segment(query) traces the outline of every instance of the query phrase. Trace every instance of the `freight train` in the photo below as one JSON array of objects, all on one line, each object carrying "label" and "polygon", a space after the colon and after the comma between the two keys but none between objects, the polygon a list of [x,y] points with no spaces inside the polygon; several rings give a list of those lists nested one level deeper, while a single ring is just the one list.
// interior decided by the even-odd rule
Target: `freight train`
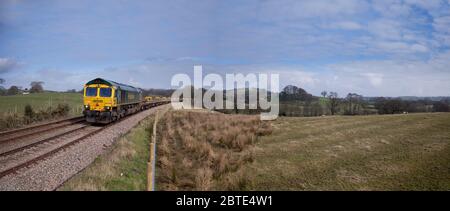
[{"label": "freight train", "polygon": [[156,101],[152,101],[151,98],[146,98],[142,96],[142,90],[132,86],[100,78],[96,78],[88,82],[84,85],[83,98],[84,109],[83,114],[87,122],[94,123],[101,123],[106,124],[117,120],[126,116],[148,108],[167,103],[169,101],[162,100]]}]

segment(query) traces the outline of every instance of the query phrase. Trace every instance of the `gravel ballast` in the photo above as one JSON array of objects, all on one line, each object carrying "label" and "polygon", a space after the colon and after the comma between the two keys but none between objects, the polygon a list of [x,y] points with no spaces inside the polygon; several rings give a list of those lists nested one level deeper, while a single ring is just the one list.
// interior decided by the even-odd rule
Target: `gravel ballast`
[{"label": "gravel ballast", "polygon": [[146,117],[170,106],[170,104],[149,109],[131,116],[125,119],[74,145],[53,155],[46,159],[30,166],[17,171],[0,179],[0,190],[28,190],[32,191],[43,190],[53,190],[57,188],[67,180],[85,168],[95,160],[98,156],[107,151],[107,148],[113,144],[117,139],[130,130]]}]

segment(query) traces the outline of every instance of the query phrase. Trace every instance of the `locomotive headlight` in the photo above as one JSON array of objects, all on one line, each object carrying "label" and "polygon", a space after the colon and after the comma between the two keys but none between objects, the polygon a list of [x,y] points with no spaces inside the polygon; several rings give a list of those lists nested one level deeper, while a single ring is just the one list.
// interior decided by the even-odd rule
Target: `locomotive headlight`
[{"label": "locomotive headlight", "polygon": [[89,105],[85,105],[83,106],[87,109],[89,109]]},{"label": "locomotive headlight", "polygon": [[110,110],[111,108],[112,107],[106,106],[105,105],[105,110]]}]

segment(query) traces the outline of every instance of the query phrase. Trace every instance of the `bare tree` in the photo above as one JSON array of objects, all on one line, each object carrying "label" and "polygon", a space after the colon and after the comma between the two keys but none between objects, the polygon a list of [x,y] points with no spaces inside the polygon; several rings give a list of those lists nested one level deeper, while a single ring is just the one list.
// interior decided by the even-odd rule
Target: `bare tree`
[{"label": "bare tree", "polygon": [[329,99],[328,101],[331,114],[331,115],[335,115],[340,102],[339,103],[338,93],[336,92],[330,92],[328,95],[328,99]]},{"label": "bare tree", "polygon": [[345,114],[352,115],[359,114],[361,109],[363,105],[363,96],[355,93],[348,93],[347,97],[346,98],[347,110],[346,108]]},{"label": "bare tree", "polygon": [[321,94],[324,98],[326,97],[328,93],[326,92],[328,91],[322,91]]},{"label": "bare tree", "polygon": [[44,82],[40,81],[34,81],[30,83],[31,89],[30,87],[30,92],[32,93],[36,93],[43,92],[44,90],[43,86]]}]

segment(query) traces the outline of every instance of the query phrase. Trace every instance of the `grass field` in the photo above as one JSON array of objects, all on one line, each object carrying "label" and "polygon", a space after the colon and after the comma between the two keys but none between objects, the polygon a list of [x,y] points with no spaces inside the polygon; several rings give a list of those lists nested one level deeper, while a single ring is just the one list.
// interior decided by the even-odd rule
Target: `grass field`
[{"label": "grass field", "polygon": [[343,116],[308,118],[280,118],[272,123],[274,130],[272,135],[261,138],[256,147],[254,162],[246,167],[246,172],[252,182],[246,189],[255,190],[450,190],[450,112],[427,114],[389,115],[359,116]]},{"label": "grass field", "polygon": [[66,93],[48,92],[43,93],[38,93],[26,95],[0,96],[0,113],[11,112],[16,112],[23,115],[25,105],[29,104],[36,110],[47,108],[51,105],[51,106],[55,106],[59,103],[67,103],[71,108],[70,115],[74,115],[81,114],[82,110],[82,95],[78,93]]}]

